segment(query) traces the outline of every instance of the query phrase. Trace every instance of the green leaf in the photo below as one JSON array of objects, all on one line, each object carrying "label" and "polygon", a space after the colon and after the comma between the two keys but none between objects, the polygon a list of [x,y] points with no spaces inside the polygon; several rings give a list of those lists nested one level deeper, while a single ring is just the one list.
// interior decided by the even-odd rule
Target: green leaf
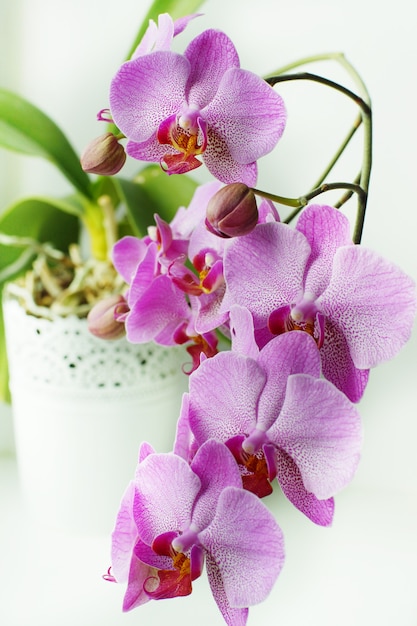
[{"label": "green leaf", "polygon": [[[9,380],[9,376],[7,355],[5,341],[4,329],[3,314],[3,310],[1,305],[0,308],[0,401],[10,403],[11,397],[10,399]],[[0,304],[2,300],[2,289],[0,286]]]},{"label": "green leaf", "polygon": [[132,45],[126,58],[130,59],[137,46],[140,42],[149,24],[149,20],[152,19],[157,22],[158,15],[164,13],[169,13],[174,20],[188,15],[193,13],[203,4],[205,0],[154,0],[140,27],[136,37]]},{"label": "green leaf", "polygon": [[0,88],[0,146],[27,155],[42,157],[52,162],[75,188],[84,195],[91,198],[91,186],[89,176],[82,170],[79,158],[63,132],[46,114],[26,100],[16,94]]},{"label": "green leaf", "polygon": [[[19,201],[7,209],[0,217],[0,232],[14,237],[30,238],[39,242],[49,242],[56,248],[63,251],[67,251],[70,244],[78,241],[79,233],[79,218],[72,212],[63,210],[63,206],[71,207],[72,198],[66,201],[49,198],[32,197]],[[0,283],[10,280],[20,275],[30,267],[34,255],[29,248],[23,248],[16,245],[5,245],[0,243]]]},{"label": "green leaf", "polygon": [[133,232],[138,236],[143,236],[147,234],[147,227],[154,224],[154,214],[158,213],[165,221],[170,222],[180,206],[188,206],[198,183],[186,175],[177,175],[169,176],[157,165],[151,165],[146,167],[137,175],[133,181],[117,178],[113,180],[119,188],[119,195],[125,203]]}]

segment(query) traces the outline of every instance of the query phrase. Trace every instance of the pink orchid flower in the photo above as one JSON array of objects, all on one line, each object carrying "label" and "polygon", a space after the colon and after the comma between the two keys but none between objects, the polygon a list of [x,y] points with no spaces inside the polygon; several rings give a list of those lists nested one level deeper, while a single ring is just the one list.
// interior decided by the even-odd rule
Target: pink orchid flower
[{"label": "pink orchid flower", "polygon": [[359,401],[367,384],[369,369],[395,356],[410,337],[416,306],[414,281],[396,266],[365,247],[351,244],[348,219],[339,211],[330,206],[310,205],[301,215],[295,229],[281,223],[272,222],[256,226],[248,236],[231,241],[225,254],[224,265],[226,292],[222,305],[224,311],[236,304],[247,307],[253,315],[256,332],[265,342],[274,335],[293,330],[305,331],[314,337],[320,350],[324,377],[331,381],[353,401]]},{"label": "pink orchid flower", "polygon": [[[226,443],[233,453],[241,469],[244,487],[262,497],[272,492],[270,482],[276,477],[284,493],[292,503],[315,523],[326,526],[332,522],[334,507],[333,496],[350,482],[358,465],[362,441],[362,430],[360,417],[356,408],[334,385],[320,377],[320,357],[314,341],[307,333],[287,333],[274,338],[261,351],[255,344],[250,311],[241,307],[234,307],[231,312],[232,351],[218,353],[214,358],[205,360],[190,377],[188,398],[183,403],[176,444],[179,450],[192,449],[213,438]],[[194,437],[185,437],[187,421]]]},{"label": "pink orchid flower", "polygon": [[272,515],[257,497],[242,488],[240,475],[233,457],[227,447],[213,440],[205,443],[198,451],[190,465],[181,457],[173,453],[157,454],[148,449],[141,455],[134,479],[128,488],[122,502],[112,537],[112,560],[111,575],[113,580],[127,583],[123,609],[129,610],[153,599],[171,598],[191,594],[193,581],[201,575],[205,561],[213,596],[228,626],[242,626],[246,623],[249,606],[263,601],[269,593],[283,565],[284,554],[282,533]]},{"label": "pink orchid flower", "polygon": [[113,79],[110,88],[110,108],[113,121],[128,140],[126,152],[134,158],[145,161],[158,162],[168,174],[181,174],[199,167],[202,159],[211,173],[220,181],[227,183],[241,181],[252,187],[257,179],[257,160],[272,150],[282,135],[286,120],[286,113],[282,99],[268,84],[255,74],[240,68],[238,55],[232,42],[223,32],[208,29],[192,40],[183,56],[168,49],[176,27],[164,22],[163,33],[150,33],[129,62],[123,64]]}]

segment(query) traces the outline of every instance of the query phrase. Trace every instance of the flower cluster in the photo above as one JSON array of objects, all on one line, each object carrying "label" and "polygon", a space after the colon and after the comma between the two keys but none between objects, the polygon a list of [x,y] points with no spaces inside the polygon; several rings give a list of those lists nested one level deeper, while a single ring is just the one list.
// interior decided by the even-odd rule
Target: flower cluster
[{"label": "flower cluster", "polygon": [[[189,595],[205,564],[213,595],[227,625],[245,625],[249,607],[266,599],[284,563],[284,536],[264,501],[278,484],[289,501],[315,524],[329,527],[334,515],[334,496],[348,485],[354,475],[361,454],[362,426],[357,404],[365,391],[370,369],[395,356],[409,338],[416,307],[413,281],[391,262],[352,241],[349,221],[337,207],[301,202],[296,226],[281,220],[274,203],[255,190],[257,160],[273,148],[284,130],[285,110],[282,100],[269,83],[240,68],[234,45],[224,33],[209,30],[194,38],[183,55],[170,51],[171,39],[184,29],[191,17],[174,22],[165,14],[149,28],[131,60],[122,65],[110,88],[110,116],[127,139],[127,153],[138,160],[157,161],[168,174],[184,174],[204,163],[217,180],[198,187],[188,208],[180,207],[169,224],[157,214],[145,237],[124,237],[113,247],[113,263],[128,286],[124,298],[116,298],[90,316],[91,331],[102,337],[119,336],[121,326],[132,343],[153,341],[165,345],[186,344],[191,359],[188,393],[184,394],[172,453],[157,453],[149,443],[141,443],[136,474],[124,494],[112,538],[112,565],[107,578],[127,584],[123,608],[129,610],[150,600]],[[366,180],[339,186],[358,193],[363,214]],[[306,196],[311,199],[332,186],[326,185]],[[228,349],[219,350],[218,337],[228,340]]]}]

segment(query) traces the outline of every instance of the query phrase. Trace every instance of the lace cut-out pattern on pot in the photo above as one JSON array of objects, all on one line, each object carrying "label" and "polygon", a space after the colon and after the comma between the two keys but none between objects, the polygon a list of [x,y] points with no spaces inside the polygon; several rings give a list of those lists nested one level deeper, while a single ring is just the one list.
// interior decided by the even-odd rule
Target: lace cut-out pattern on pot
[{"label": "lace cut-out pattern on pot", "polygon": [[143,388],[144,393],[150,392],[156,387],[160,387],[163,381],[170,382],[179,376],[184,377],[180,367],[189,360],[184,349],[180,347],[164,347],[152,343],[144,344],[131,344],[124,338],[112,341],[106,341],[93,336],[88,332],[86,319],[80,319],[74,316],[56,319],[52,321],[28,315],[16,300],[10,299],[4,303],[5,322],[7,329],[7,339],[8,357],[13,378],[11,384],[24,381],[28,384],[38,387],[92,389],[99,390]]}]

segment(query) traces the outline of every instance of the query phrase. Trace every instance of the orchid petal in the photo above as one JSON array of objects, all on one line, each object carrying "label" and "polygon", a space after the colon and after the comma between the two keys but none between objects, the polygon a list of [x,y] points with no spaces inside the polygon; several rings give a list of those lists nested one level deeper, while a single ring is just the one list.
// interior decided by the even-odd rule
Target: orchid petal
[{"label": "orchid petal", "polygon": [[182,17],[179,18],[174,21],[174,37],[183,32],[187,26],[189,22],[197,17],[199,17],[203,14],[197,13],[193,13],[195,14],[190,14],[186,16]]},{"label": "orchid petal", "polygon": [[123,601],[123,605],[122,608],[124,612],[131,610],[140,606],[149,601],[149,597],[144,590],[144,583],[146,579],[156,575],[156,570],[142,562],[133,554],[130,566],[129,579]]},{"label": "orchid petal", "polygon": [[218,566],[225,593],[231,607],[244,608],[263,601],[270,592],[283,565],[284,559],[284,550],[282,533],[272,514],[255,495],[245,490],[227,486],[222,492],[219,498],[215,515],[210,525],[198,535],[201,543],[211,555]]},{"label": "orchid petal", "polygon": [[[207,439],[215,438],[221,441],[225,441],[234,435],[250,432],[256,425],[257,402],[265,382],[265,374],[255,361],[230,352],[223,352],[203,362],[199,367],[190,377],[189,383],[190,395],[190,410],[189,419],[192,430],[198,442],[203,442]],[[210,403],[206,402],[208,392],[210,396]]]},{"label": "orchid petal", "polygon": [[173,449],[174,454],[179,455],[188,462],[190,459],[190,453],[193,437],[189,423],[189,393],[183,393],[179,418],[177,419],[176,434]]},{"label": "orchid petal", "polygon": [[152,543],[152,547],[140,540],[138,540],[135,546],[134,553],[137,558],[145,564],[156,569],[166,569],[172,566],[172,559],[168,550],[165,551],[160,549],[161,545],[169,549],[171,541],[179,534],[175,532],[168,532],[161,535],[158,535]]},{"label": "orchid petal", "polygon": [[237,68],[232,68],[225,72],[222,77],[216,95],[201,112],[212,132],[226,141],[232,158],[241,164],[248,164],[255,161],[272,150],[284,131],[286,119],[285,107],[282,99],[267,83],[258,76],[248,71]]},{"label": "orchid petal", "polygon": [[344,335],[336,324],[332,320],[327,318],[325,321],[324,334],[324,340],[320,352],[322,360],[322,369],[324,377],[330,381],[348,397],[353,402],[358,402],[362,397],[368,382],[369,374],[369,369],[357,369],[352,360],[348,346]]},{"label": "orchid petal", "polygon": [[140,263],[136,268],[136,272],[131,281],[130,287],[127,298],[129,307],[132,309],[137,301],[143,296],[146,291],[153,283],[157,270],[157,260],[158,250],[156,242],[151,242],[147,247],[146,251]]},{"label": "orchid petal", "polygon": [[167,276],[163,275],[157,277],[140,299],[134,304],[126,321],[126,334],[129,341],[133,343],[145,343],[154,339],[163,345],[170,345],[174,343],[173,336],[175,329],[189,316],[189,310],[183,293],[176,288]]},{"label": "orchid petal", "polygon": [[258,427],[267,430],[276,420],[280,412],[285,399],[288,376],[292,374],[304,373],[319,378],[321,371],[320,355],[314,340],[305,332],[289,332],[274,338],[259,352],[258,364],[263,368],[267,375],[266,383],[259,401],[258,410]]},{"label": "orchid petal", "polygon": [[149,25],[141,41],[130,59],[134,59],[138,57],[149,53],[154,50],[169,50],[174,36],[174,23],[170,15],[166,13],[158,15],[158,27],[153,20],[149,20]]},{"label": "orchid petal", "polygon": [[225,621],[228,626],[246,626],[248,615],[248,608],[232,608],[229,603],[228,599],[225,592],[220,570],[217,564],[210,554],[207,554],[206,559],[206,568],[211,590],[217,605]]},{"label": "orchid petal", "polygon": [[238,488],[242,488],[242,481],[238,467],[231,452],[224,444],[214,440],[208,440],[198,450],[191,464],[192,471],[200,478],[201,484],[201,489],[192,514],[192,521],[193,525],[200,529],[208,526],[211,522],[215,513],[217,502],[223,489],[229,486],[233,486]]},{"label": "orchid petal", "polygon": [[170,116],[177,113],[184,99],[185,87],[190,71],[189,61],[184,56],[168,51],[156,51],[151,54],[145,55],[123,64],[112,81],[110,91],[110,104],[111,112],[114,122],[123,133],[131,140],[141,142],[148,140],[163,121]]},{"label": "orchid petal", "polygon": [[360,417],[355,406],[338,390],[328,381],[301,374],[289,376],[285,401],[280,415],[275,425],[268,433],[271,440],[290,455],[299,468],[305,488],[321,500],[330,498],[347,485],[353,477],[359,461],[362,441],[362,430]]},{"label": "orchid petal", "polygon": [[353,362],[357,368],[364,369],[371,368],[395,356],[410,337],[416,309],[415,288],[414,281],[393,264],[371,251],[360,246],[350,246],[337,249],[334,259],[333,271],[329,286],[316,303],[325,315],[333,320],[345,335]]},{"label": "orchid petal", "polygon": [[329,283],[334,255],[338,247],[352,244],[350,233],[350,224],[348,218],[332,206],[310,205],[302,212],[297,224],[296,229],[304,234],[311,247],[311,254],[306,267],[305,292],[311,294],[316,297],[322,293]]},{"label": "orchid petal", "polygon": [[[197,187],[194,193],[190,203],[187,209],[179,209],[176,214],[171,223],[171,227],[176,237],[188,239],[194,236],[195,229],[203,222],[206,214],[206,210],[208,203],[213,195],[223,186],[219,181],[212,181]],[[214,247],[205,243],[202,246],[198,241],[192,249],[191,242],[190,244],[189,256],[191,260],[203,247]],[[218,237],[210,236],[210,241],[217,243]],[[205,228],[204,226],[204,232],[207,232]]]},{"label": "orchid petal", "polygon": [[232,343],[232,348],[233,352],[252,358],[256,360],[259,354],[259,349],[255,341],[254,334],[253,319],[249,310],[244,307],[236,305],[230,309],[230,331]]},{"label": "orchid petal", "polygon": [[310,253],[308,242],[302,234],[282,223],[271,222],[257,225],[253,231],[244,237],[232,240],[225,253],[224,266],[226,285],[226,292],[222,309],[237,304],[247,307],[253,315],[255,329],[266,326],[268,316],[275,309],[296,300],[302,291],[302,285],[305,266]]},{"label": "orchid petal", "polygon": [[334,513],[334,501],[332,498],[320,500],[312,493],[306,490],[299,470],[296,464],[290,456],[281,450],[276,450],[276,465],[277,479],[284,494],[293,505],[317,525],[326,526],[330,526],[332,522]]},{"label": "orchid petal", "polygon": [[190,523],[193,504],[201,485],[200,479],[194,474],[185,460],[178,456],[171,453],[156,453],[149,456],[138,466],[135,479],[136,492],[134,504],[134,516],[141,539],[146,544],[151,545],[155,537],[169,531],[173,531],[188,527]]},{"label": "orchid petal", "polygon": [[224,284],[214,292],[207,294],[201,294],[197,301],[198,312],[195,322],[195,329],[200,335],[205,334],[219,327],[227,321],[227,312],[221,312],[221,306],[225,289]]},{"label": "orchid petal", "polygon": [[143,259],[147,250],[147,246],[145,242],[137,237],[129,236],[125,236],[116,242],[112,250],[112,260],[115,268],[127,284],[130,284],[136,271],[138,265]]},{"label": "orchid petal", "polygon": [[138,532],[136,526],[133,516],[133,503],[135,490],[133,481],[129,483],[122,498],[120,508],[117,515],[114,529],[112,533],[112,545],[111,550],[112,574],[119,583],[127,582],[129,574],[131,556],[134,545],[138,536]]},{"label": "orchid petal", "polygon": [[188,103],[195,109],[201,109],[209,103],[215,95],[225,72],[230,68],[239,67],[239,58],[233,43],[226,34],[220,31],[210,29],[203,32],[192,40],[185,52],[184,56],[189,60],[191,68],[188,83],[186,89]]},{"label": "orchid petal", "polygon": [[128,141],[126,145],[126,153],[133,158],[144,161],[155,162],[160,162],[167,153],[175,154],[176,150],[172,146],[166,145],[161,145],[158,141],[156,132],[151,135],[150,138],[142,142]]},{"label": "orchid petal", "polygon": [[242,164],[236,161],[230,153],[229,147],[225,139],[209,127],[208,130],[208,144],[203,156],[203,160],[207,168],[213,176],[223,183],[228,184],[235,182],[241,182],[252,188],[256,184],[258,170],[256,162]]}]

